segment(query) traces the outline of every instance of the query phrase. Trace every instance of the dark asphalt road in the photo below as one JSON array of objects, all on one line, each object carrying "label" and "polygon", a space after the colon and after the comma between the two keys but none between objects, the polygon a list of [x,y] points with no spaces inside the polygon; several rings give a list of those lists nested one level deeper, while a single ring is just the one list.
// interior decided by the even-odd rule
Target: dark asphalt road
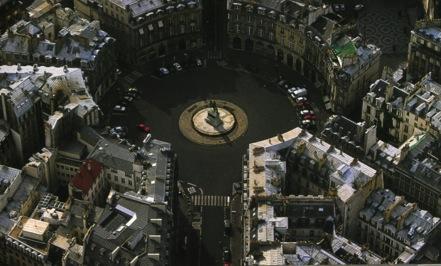
[{"label": "dark asphalt road", "polygon": [[[137,123],[144,122],[152,128],[153,137],[166,141],[171,142],[178,155],[180,179],[194,183],[203,188],[205,195],[230,195],[233,182],[239,181],[241,173],[241,156],[245,153],[249,143],[266,138],[291,129],[298,125],[295,110],[288,98],[275,85],[261,79],[258,75],[267,76],[268,72],[255,75],[241,71],[228,70],[213,64],[208,67],[181,72],[162,79],[151,77],[149,73],[135,83],[136,87],[141,90],[141,98],[129,107],[128,113],[121,115],[112,115],[110,122],[112,126],[121,125],[128,125],[129,138],[141,140],[143,135],[136,127]],[[179,131],[178,120],[181,113],[186,107],[197,101],[213,98],[231,101],[242,108],[247,114],[249,123],[247,132],[240,138],[229,145],[213,146],[202,146],[188,141]],[[221,245],[218,243],[223,241],[223,208],[205,208],[203,218],[203,241],[201,265],[221,265]],[[293,77],[293,82],[301,77]]]}]

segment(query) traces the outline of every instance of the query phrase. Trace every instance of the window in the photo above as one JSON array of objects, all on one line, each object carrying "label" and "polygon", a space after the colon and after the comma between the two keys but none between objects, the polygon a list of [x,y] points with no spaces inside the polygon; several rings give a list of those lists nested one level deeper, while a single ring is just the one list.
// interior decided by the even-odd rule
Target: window
[{"label": "window", "polygon": [[121,183],[124,184],[125,184],[125,178],[121,178]]},{"label": "window", "polygon": [[310,230],[309,235],[311,237],[315,236],[314,235],[314,230]]},{"label": "window", "polygon": [[116,181],[118,181],[118,176],[116,174],[114,177],[115,182]]},{"label": "window", "polygon": [[132,181],[130,180],[128,180],[128,184],[131,185],[132,185]]}]

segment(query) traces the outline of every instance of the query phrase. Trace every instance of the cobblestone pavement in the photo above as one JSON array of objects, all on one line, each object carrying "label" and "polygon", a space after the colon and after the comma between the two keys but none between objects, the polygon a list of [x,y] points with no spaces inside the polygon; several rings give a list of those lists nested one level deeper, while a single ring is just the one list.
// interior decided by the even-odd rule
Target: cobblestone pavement
[{"label": "cobblestone pavement", "polygon": [[393,54],[391,53],[405,54],[407,50],[411,27],[406,5],[404,0],[399,2],[391,0],[393,1],[369,1],[369,4],[365,5],[365,9],[360,13],[358,21],[358,29],[360,33],[365,34],[367,43],[371,43],[375,44],[381,48],[384,54]]}]

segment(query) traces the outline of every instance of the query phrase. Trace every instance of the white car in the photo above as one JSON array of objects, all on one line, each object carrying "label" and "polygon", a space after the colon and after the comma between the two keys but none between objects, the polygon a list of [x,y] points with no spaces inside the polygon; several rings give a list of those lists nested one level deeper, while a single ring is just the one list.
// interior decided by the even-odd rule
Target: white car
[{"label": "white car", "polygon": [[128,89],[128,92],[131,93],[138,93],[138,89],[137,89],[133,87],[132,87]]},{"label": "white car", "polygon": [[125,96],[123,99],[128,102],[130,103],[133,102],[134,98],[130,96]]},{"label": "white car", "polygon": [[301,88],[301,89],[296,90],[293,92],[291,93],[294,94],[296,98],[299,97],[303,97],[307,95],[307,90],[305,88]]},{"label": "white car", "polygon": [[173,66],[176,70],[177,71],[182,71],[182,68],[180,64],[176,62],[172,64],[174,65]]},{"label": "white car", "polygon": [[115,105],[113,109],[113,111],[118,112],[124,112],[126,111],[126,107],[119,105]]},{"label": "white car", "polygon": [[305,97],[297,97],[296,99],[295,97],[296,103],[304,102],[307,102],[307,98]]},{"label": "white car", "polygon": [[300,111],[300,113],[301,116],[310,115],[314,115],[314,112],[311,110],[304,110]]},{"label": "white car", "polygon": [[160,69],[159,67],[159,72],[160,76],[165,76],[170,74],[169,70],[167,68],[163,67],[161,67]]},{"label": "white car", "polygon": [[357,11],[359,11],[363,9],[364,7],[364,5],[362,4],[358,4],[356,5],[355,5],[354,9]]}]

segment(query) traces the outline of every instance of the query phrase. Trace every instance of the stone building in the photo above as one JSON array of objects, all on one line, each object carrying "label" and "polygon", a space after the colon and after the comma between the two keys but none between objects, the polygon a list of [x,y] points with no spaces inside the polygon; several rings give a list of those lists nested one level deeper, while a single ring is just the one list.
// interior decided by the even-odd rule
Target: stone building
[{"label": "stone building", "polygon": [[[243,244],[243,261],[245,265],[284,265],[288,264],[303,265],[314,263],[331,264],[360,263],[377,264],[383,262],[381,257],[353,243],[341,236],[339,232],[353,236],[358,233],[359,227],[358,215],[370,193],[378,188],[382,188],[382,174],[306,132],[299,127],[271,138],[252,143],[243,158],[243,221],[242,228]],[[315,189],[319,184],[325,184],[319,189]]]},{"label": "stone building", "polygon": [[335,197],[336,201],[336,208],[339,214],[337,230],[347,237],[356,238],[358,223],[357,216],[359,211],[363,208],[365,200],[373,190],[383,187],[383,176],[381,171],[377,171],[329,144],[301,129],[297,128],[278,136],[250,144],[247,156],[244,159],[244,186],[247,192],[244,196],[244,202],[247,210],[253,197],[275,195],[279,194],[286,195],[297,195],[301,194],[316,195],[325,195]]},{"label": "stone building", "polygon": [[290,67],[305,76],[324,92],[330,96],[333,112],[341,112],[355,106],[367,90],[370,83],[379,77],[379,66],[381,51],[373,44],[366,45],[360,37],[351,37],[346,35],[354,26],[341,24],[344,20],[337,15],[332,13],[332,8],[317,1],[258,1],[231,1],[229,5],[228,35],[229,39],[228,46],[233,49],[262,54]]},{"label": "stone building", "polygon": [[411,31],[411,35],[408,50],[408,71],[410,78],[417,80],[421,78],[430,72],[434,80],[441,83],[441,19],[435,19],[433,20],[424,20],[416,22],[415,29]]},{"label": "stone building", "polygon": [[368,91],[370,84],[379,78],[380,70],[380,57],[381,53],[379,48],[371,44],[365,45],[360,37],[352,38],[348,36],[344,36],[332,42],[331,47],[333,62],[332,61],[334,79],[330,86],[330,101],[334,112],[341,113],[345,110],[356,110],[359,106],[362,98]]},{"label": "stone building", "polygon": [[362,119],[370,125],[376,125],[383,136],[387,136],[397,142],[401,143],[413,135],[423,132],[428,132],[436,136],[440,136],[441,128],[441,85],[432,80],[430,73],[415,83],[395,84],[394,82],[383,80],[378,80],[370,85],[370,92],[363,98],[362,115]]},{"label": "stone building", "polygon": [[100,205],[106,197],[108,192],[106,179],[105,181],[103,168],[101,164],[93,160],[85,160],[81,166],[78,173],[72,178],[69,184],[69,194],[74,198],[90,202],[96,205]]},{"label": "stone building", "polygon": [[332,195],[336,197],[337,207],[340,212],[342,225],[339,230],[344,235],[356,240],[358,224],[357,214],[363,206],[366,199],[373,190],[383,187],[383,173],[374,169],[352,157],[331,145],[305,132],[294,141],[287,164],[289,165],[288,174],[290,177],[287,186],[290,191],[295,194],[304,193],[315,195]]},{"label": "stone building", "polygon": [[322,132],[321,133],[321,138],[328,143],[334,145],[350,155],[359,159],[363,159],[373,145],[377,144],[377,130],[375,125],[368,126],[366,122],[355,122],[344,116],[338,115],[332,115],[325,124]]},{"label": "stone building", "polygon": [[96,12],[104,28],[118,40],[122,40],[119,44],[119,50],[125,53],[120,55],[120,59],[127,64],[132,64],[141,65],[155,59],[170,55],[176,52],[199,48],[203,45],[202,40],[202,7],[199,0],[188,0],[176,2],[169,1],[155,0],[148,1],[146,0],[107,0],[91,1],[75,0],[74,3],[76,9],[86,16],[90,17],[94,17]]},{"label": "stone building", "polygon": [[0,121],[0,164],[8,165],[9,166],[17,167],[19,166],[18,157],[14,151],[15,146],[11,131],[9,126],[4,120]]},{"label": "stone building", "polygon": [[398,148],[386,142],[379,140],[371,149],[366,159],[371,162],[373,166],[380,168],[384,174],[384,179],[386,187],[414,202],[418,203],[419,206],[431,212],[435,215],[441,216],[441,156],[440,152],[441,145],[440,141],[429,134],[420,134],[409,138]]},{"label": "stone building", "polygon": [[[93,100],[86,86],[80,69],[63,67],[53,67],[23,66],[19,64],[12,66],[0,66],[1,77],[0,82],[2,88],[0,92],[0,119],[9,125],[18,160],[21,164],[35,152],[45,145],[52,147],[56,146],[62,138],[72,133],[73,128],[82,125],[95,125],[99,122],[100,112],[99,108]],[[61,123],[62,117],[70,117],[69,123]]]},{"label": "stone building", "polygon": [[419,209],[415,203],[406,202],[402,196],[398,196],[388,189],[379,189],[370,195],[366,202],[366,206],[359,214],[359,218],[361,223],[360,230],[361,239],[368,247],[386,258],[386,260],[406,264],[410,263],[418,256],[423,254],[426,246],[439,240],[439,234],[440,218],[432,216],[429,212]]},{"label": "stone building", "polygon": [[65,66],[80,68],[84,72],[85,80],[94,99],[98,102],[116,81],[116,53],[115,40],[102,30],[98,21],[90,22],[80,17],[72,10],[49,0],[36,0],[28,9],[28,18],[18,22],[7,30],[0,38],[0,61],[4,64],[12,64],[31,65],[36,64],[48,66]]},{"label": "stone building", "polygon": [[172,215],[164,203],[153,203],[144,199],[137,194],[132,192],[123,194],[113,193],[109,195],[108,202],[102,214],[99,218],[95,226],[89,232],[85,239],[85,264],[90,265],[102,264],[113,265],[171,265],[172,259],[173,234],[172,236],[173,220]]},{"label": "stone building", "polygon": [[426,14],[426,18],[430,19],[441,18],[441,1],[439,0],[421,0],[424,10]]}]

